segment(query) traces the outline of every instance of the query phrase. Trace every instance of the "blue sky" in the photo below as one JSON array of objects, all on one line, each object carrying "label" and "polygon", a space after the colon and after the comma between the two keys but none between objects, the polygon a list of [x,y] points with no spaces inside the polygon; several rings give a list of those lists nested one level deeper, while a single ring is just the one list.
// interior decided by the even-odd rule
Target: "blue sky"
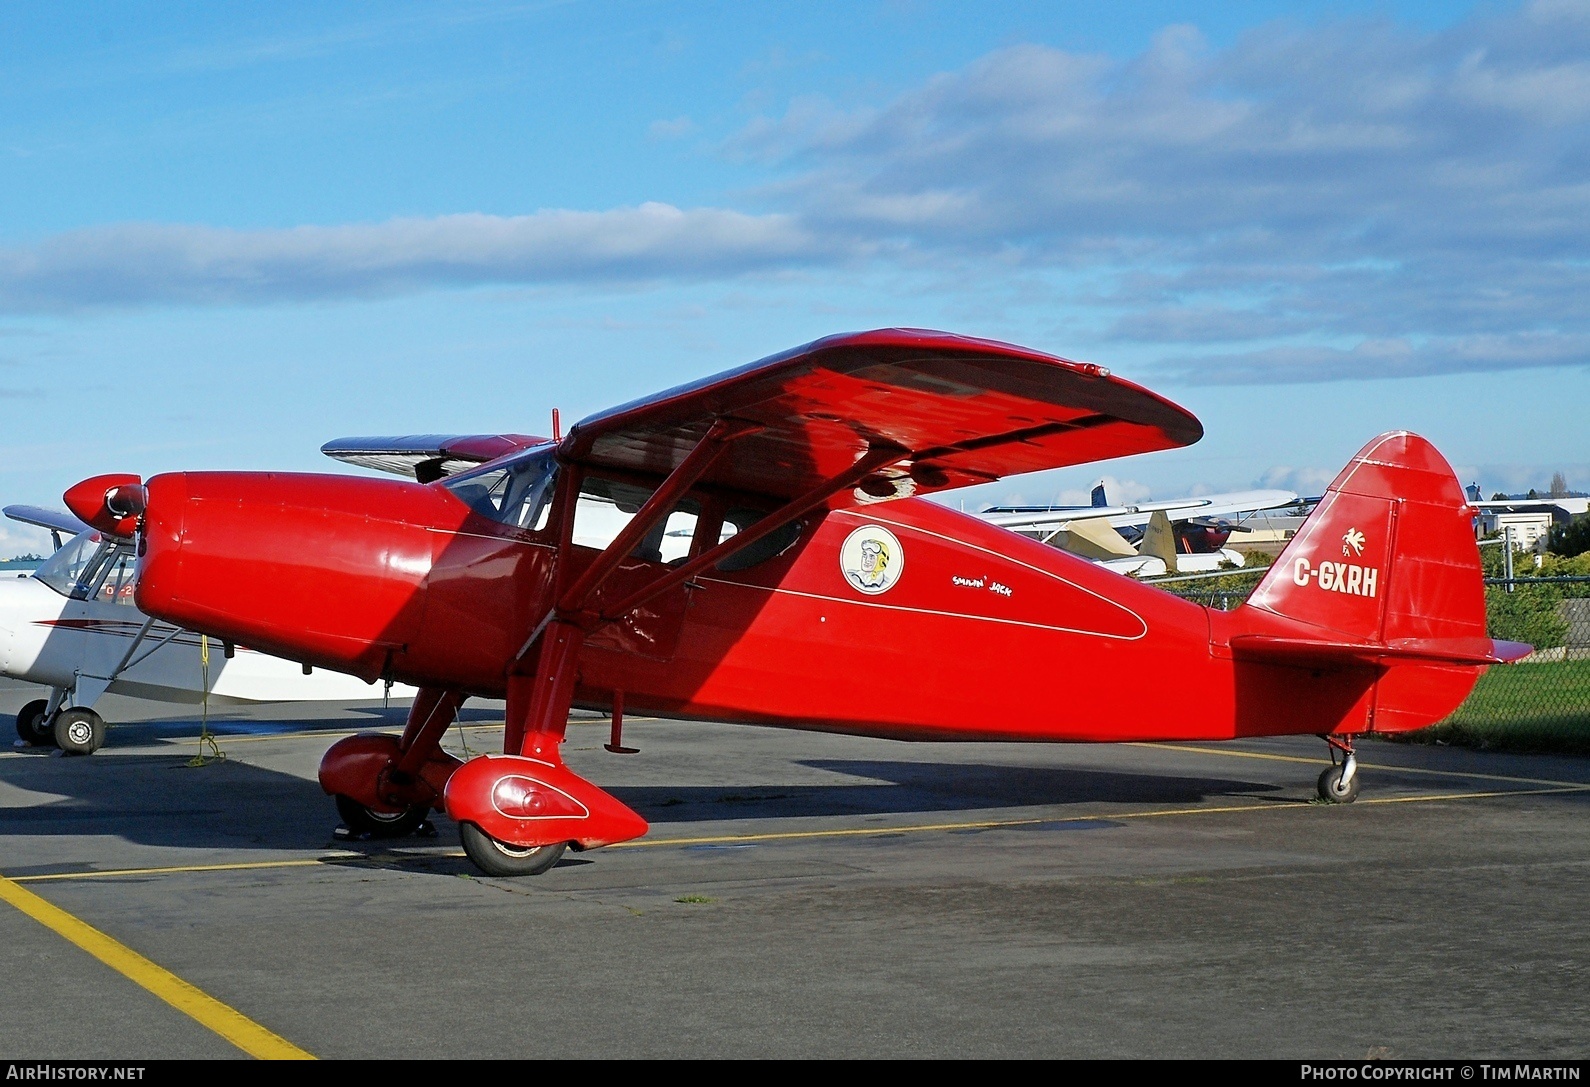
[{"label": "blue sky", "polygon": [[[1121,500],[1275,484],[1316,491],[1365,440],[1391,427],[1422,431],[1486,491],[1543,485],[1556,469],[1589,490],[1590,6],[1584,3],[938,4],[903,1],[867,4],[46,5],[0,8],[0,502],[58,503],[63,488],[93,472],[221,468],[331,469],[316,450],[329,437],[361,433],[545,431],[551,407],[576,417],[837,331],[905,324],[997,338],[1104,364],[1185,404],[1204,420],[1208,437],[1190,449],[1006,481],[967,501],[1071,498],[1106,476]],[[0,554],[39,544],[40,536],[7,524]]]}]

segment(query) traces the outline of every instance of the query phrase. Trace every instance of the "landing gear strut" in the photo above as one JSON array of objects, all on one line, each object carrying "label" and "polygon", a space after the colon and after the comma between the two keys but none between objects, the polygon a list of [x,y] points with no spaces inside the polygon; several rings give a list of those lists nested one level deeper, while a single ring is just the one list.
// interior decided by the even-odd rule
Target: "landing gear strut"
[{"label": "landing gear strut", "polygon": [[[1360,786],[1354,749],[1354,735],[1339,736],[1328,735],[1324,738],[1330,747],[1332,765],[1324,770],[1318,778],[1317,789],[1319,798],[1326,803],[1339,804],[1351,803],[1358,797]],[[1342,756],[1341,761],[1337,762],[1338,751]]]},{"label": "landing gear strut", "polygon": [[423,687],[414,700],[402,738],[367,733],[341,739],[324,754],[319,771],[320,786],[332,796],[349,836],[383,839],[405,837],[423,829],[430,810],[442,807],[442,794],[448,779],[461,763],[440,749],[440,738],[454,721],[465,696],[462,692]]}]

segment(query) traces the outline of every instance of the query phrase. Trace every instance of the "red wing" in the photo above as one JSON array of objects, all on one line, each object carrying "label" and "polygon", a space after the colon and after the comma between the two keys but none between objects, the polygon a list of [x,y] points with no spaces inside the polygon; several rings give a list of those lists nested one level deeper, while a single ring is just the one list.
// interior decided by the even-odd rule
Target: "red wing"
[{"label": "red wing", "polygon": [[[931,492],[1023,473],[1191,444],[1203,435],[1197,419],[1175,404],[1092,364],[1074,362],[1011,345],[923,330],[890,329],[830,337],[773,357],[592,416],[575,426],[560,445],[560,456],[589,465],[662,475],[676,468],[717,418],[753,423],[760,429],[738,439],[703,478],[709,482],[784,498],[799,495],[850,468],[870,448],[893,445],[903,450],[899,460],[861,487],[875,496]],[[856,501],[845,491],[832,504],[845,506]]]}]

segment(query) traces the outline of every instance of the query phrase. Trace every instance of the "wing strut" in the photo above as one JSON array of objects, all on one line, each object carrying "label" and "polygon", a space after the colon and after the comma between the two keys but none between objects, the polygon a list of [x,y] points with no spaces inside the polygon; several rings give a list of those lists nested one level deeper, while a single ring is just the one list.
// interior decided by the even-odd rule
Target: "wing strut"
[{"label": "wing strut", "polygon": [[595,591],[656,524],[671,512],[676,501],[703,475],[735,439],[763,428],[757,424],[720,419],[713,423],[701,440],[645,502],[625,527],[557,600],[557,612],[567,614],[585,611]]},{"label": "wing strut", "polygon": [[603,621],[613,621],[698,573],[783,527],[825,502],[835,493],[854,486],[877,469],[903,458],[909,451],[897,445],[874,443],[870,449],[846,471],[834,476],[755,523],[633,593],[602,615]]}]

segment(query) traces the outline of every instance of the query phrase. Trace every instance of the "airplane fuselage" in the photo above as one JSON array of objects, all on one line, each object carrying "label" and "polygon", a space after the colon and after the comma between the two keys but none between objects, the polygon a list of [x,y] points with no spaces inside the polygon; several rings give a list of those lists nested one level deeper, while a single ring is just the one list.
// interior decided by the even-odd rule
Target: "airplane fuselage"
[{"label": "airplane fuselage", "polygon": [[[605,709],[619,691],[629,711],[920,739],[1119,740],[1366,731],[1373,711],[1374,667],[1267,664],[1234,659],[1228,643],[1245,619],[1200,606],[934,503],[910,498],[809,515],[791,547],[743,570],[710,570],[611,622],[589,622],[575,686],[575,703]],[[571,546],[561,575],[554,531],[522,529],[480,516],[441,484],[283,474],[193,473],[151,479],[137,601],[153,615],[304,663],[497,698],[557,591],[598,555],[592,547]],[[602,589],[611,603],[659,574],[658,564],[630,556]],[[705,494],[702,524],[716,543],[710,512],[725,503]]]}]

